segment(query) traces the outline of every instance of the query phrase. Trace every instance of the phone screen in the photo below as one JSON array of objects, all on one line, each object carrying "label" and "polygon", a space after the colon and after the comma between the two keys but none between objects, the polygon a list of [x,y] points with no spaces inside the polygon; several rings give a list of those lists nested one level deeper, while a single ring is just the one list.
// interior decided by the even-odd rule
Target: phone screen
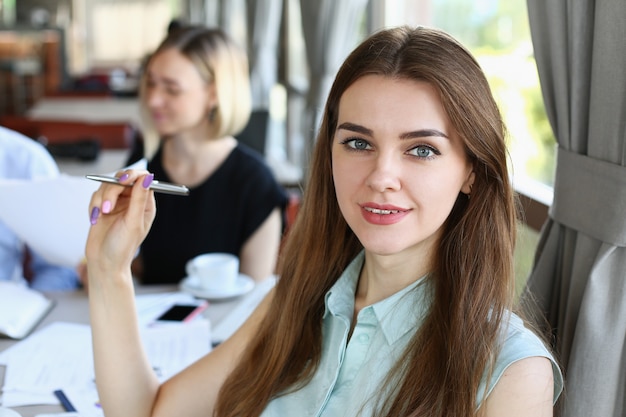
[{"label": "phone screen", "polygon": [[167,310],[160,316],[157,319],[157,321],[179,321],[177,322],[189,321],[202,312],[206,308],[207,304],[194,305],[190,305],[176,304],[171,307]]}]

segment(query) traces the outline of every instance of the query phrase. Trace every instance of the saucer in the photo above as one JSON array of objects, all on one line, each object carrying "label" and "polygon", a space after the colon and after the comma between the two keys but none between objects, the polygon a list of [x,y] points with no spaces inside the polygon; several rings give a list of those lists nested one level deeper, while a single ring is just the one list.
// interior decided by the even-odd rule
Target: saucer
[{"label": "saucer", "polygon": [[252,290],[255,284],[251,277],[243,274],[239,274],[235,282],[235,285],[231,288],[215,290],[209,290],[202,288],[197,285],[197,277],[189,276],[183,279],[180,284],[180,288],[183,292],[187,292],[197,298],[212,300],[217,300],[231,298],[243,295]]}]

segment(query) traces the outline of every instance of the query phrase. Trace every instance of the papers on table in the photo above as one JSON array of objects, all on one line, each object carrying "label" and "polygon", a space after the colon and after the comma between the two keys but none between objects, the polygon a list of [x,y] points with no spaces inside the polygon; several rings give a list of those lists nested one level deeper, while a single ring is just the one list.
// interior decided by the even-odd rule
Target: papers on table
[{"label": "papers on table", "polygon": [[[61,322],[55,322],[39,330],[0,353],[0,365],[6,365],[2,405],[11,407],[40,404],[59,404],[59,400],[53,394],[54,390],[61,389],[79,412],[81,417],[103,417],[97,403],[97,392],[95,387],[90,326],[86,325]],[[213,330],[208,321],[202,317],[189,323],[155,324],[155,319],[175,303],[198,302],[191,295],[180,292],[145,294],[136,296],[136,307],[144,346],[150,362],[162,381],[170,377],[209,352],[212,343],[219,343],[231,336],[249,316],[275,284],[276,278],[272,277],[259,284],[249,293],[244,296],[226,313]]]},{"label": "papers on table", "polygon": [[[6,366],[3,390],[2,405],[9,407],[39,404],[59,404],[59,400],[53,394],[53,390],[62,389],[83,417],[94,416],[101,416],[101,411],[93,399],[97,399],[93,361],[90,326],[86,325],[61,322],[55,322],[32,334],[27,338],[0,353],[0,364]],[[210,323],[202,318],[186,323],[158,326],[150,325],[157,316],[174,303],[189,300],[190,295],[179,293],[144,295],[137,296],[137,306],[141,327],[141,336],[149,360],[161,381],[165,380],[206,354],[211,350]]]}]

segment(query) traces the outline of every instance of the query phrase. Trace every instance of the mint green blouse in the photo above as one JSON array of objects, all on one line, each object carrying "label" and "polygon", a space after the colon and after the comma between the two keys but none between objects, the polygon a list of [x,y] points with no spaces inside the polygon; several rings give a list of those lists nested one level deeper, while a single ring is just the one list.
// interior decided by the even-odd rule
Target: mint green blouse
[{"label": "mint green blouse", "polygon": [[[310,382],[301,389],[272,400],[262,414],[263,417],[280,417],[298,415],[335,417],[371,416],[376,408],[376,400],[385,394],[384,380],[389,369],[394,365],[421,324],[428,308],[428,281],[423,278],[388,298],[364,308],[359,312],[352,336],[348,338],[354,307],[354,298],[358,277],[365,257],[361,252],[325,296],[326,308],[323,320],[323,348],[320,366]],[[484,376],[478,391],[490,393],[508,366],[521,359],[536,356],[548,357],[552,362],[554,371],[554,402],[560,394],[563,384],[561,373],[552,356],[537,336],[525,327],[519,317],[512,315],[505,332],[504,345],[497,359],[494,374],[488,382]],[[477,407],[482,403],[482,395],[477,398]]]}]

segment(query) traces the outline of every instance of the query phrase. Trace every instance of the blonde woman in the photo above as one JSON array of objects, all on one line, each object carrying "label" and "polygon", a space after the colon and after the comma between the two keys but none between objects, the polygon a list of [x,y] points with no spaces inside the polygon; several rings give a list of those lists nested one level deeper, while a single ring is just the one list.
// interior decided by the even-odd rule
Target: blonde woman
[{"label": "blonde woman", "polygon": [[148,160],[148,169],[158,180],[183,184],[191,189],[190,195],[184,198],[168,195],[156,195],[159,213],[133,264],[133,271],[143,284],[177,283],[185,277],[185,262],[199,254],[209,252],[228,252],[240,257],[240,272],[260,281],[274,273],[283,225],[283,216],[287,201],[286,195],[259,154],[237,141],[233,136],[245,127],[251,113],[251,97],[247,58],[244,51],[220,30],[191,26],[172,31],[150,58],[143,75],[140,98],[144,123],[142,153]]}]

